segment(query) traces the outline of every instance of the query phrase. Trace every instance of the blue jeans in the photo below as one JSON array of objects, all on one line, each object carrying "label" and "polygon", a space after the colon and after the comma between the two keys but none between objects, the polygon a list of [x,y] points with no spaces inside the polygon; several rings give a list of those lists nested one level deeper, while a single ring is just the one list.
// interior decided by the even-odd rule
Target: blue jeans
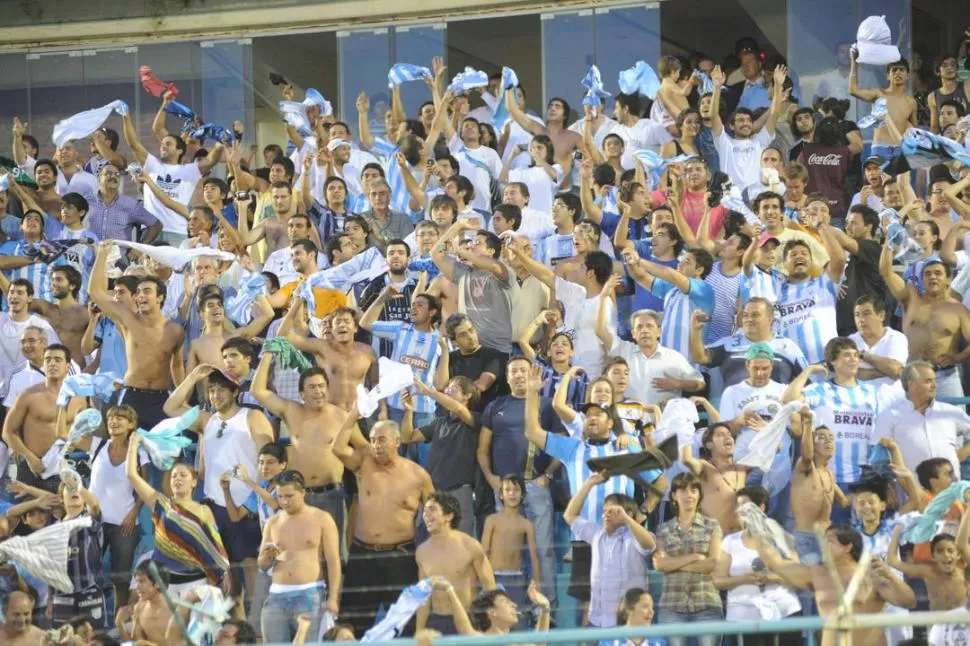
[{"label": "blue jeans", "polygon": [[[713,608],[693,613],[680,613],[663,609],[658,609],[656,624],[680,624],[723,620],[724,616],[723,611],[719,609]],[[697,637],[666,637],[668,646],[687,646],[689,640],[698,646],[719,646],[721,639],[721,635],[706,635]]]},{"label": "blue jeans", "polygon": [[297,619],[302,613],[311,616],[311,622],[307,637],[311,641],[315,641],[319,630],[323,589],[318,587],[288,592],[270,593],[266,599],[261,612],[261,622],[263,641],[269,644],[291,643],[297,630]]},{"label": "blue jeans", "polygon": [[549,487],[540,487],[533,481],[527,481],[523,507],[527,518],[534,526],[540,572],[542,592],[549,600],[553,607],[557,607],[557,595],[555,569],[556,565],[554,547],[554,535],[553,528],[554,514],[552,497]]},{"label": "blue jeans", "polygon": [[[815,532],[796,531],[792,532],[795,551],[802,564],[810,567],[821,563],[821,549]],[[815,596],[813,590],[798,589],[794,591],[799,600],[802,607],[803,614],[807,616],[815,614]]]}]

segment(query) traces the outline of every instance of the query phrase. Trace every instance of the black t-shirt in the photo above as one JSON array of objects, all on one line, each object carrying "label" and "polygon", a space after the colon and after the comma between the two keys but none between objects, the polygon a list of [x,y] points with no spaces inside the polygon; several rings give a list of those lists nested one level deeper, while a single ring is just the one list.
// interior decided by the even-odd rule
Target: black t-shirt
[{"label": "black t-shirt", "polygon": [[501,389],[506,386],[505,366],[508,360],[508,354],[486,346],[480,346],[478,350],[465,356],[458,350],[452,351],[449,355],[449,379],[458,376],[464,376],[475,382],[483,373],[490,373],[496,376],[495,382],[483,393],[479,402],[474,410],[481,412],[487,404],[503,393]]},{"label": "black t-shirt", "polygon": [[887,313],[892,313],[895,309],[895,302],[879,272],[879,260],[882,248],[875,240],[860,240],[858,253],[850,254],[849,261],[845,269],[844,296],[837,301],[836,311],[838,332],[840,336],[847,336],[857,331],[854,319],[854,308],[856,300],[864,295],[872,295],[880,298],[885,305]]},{"label": "black t-shirt", "polygon": [[430,475],[435,489],[446,491],[465,485],[474,485],[478,467],[476,459],[476,453],[481,425],[479,413],[473,413],[473,425],[469,426],[450,414],[435,418],[431,423],[416,429],[431,445],[427,459],[427,469]]}]

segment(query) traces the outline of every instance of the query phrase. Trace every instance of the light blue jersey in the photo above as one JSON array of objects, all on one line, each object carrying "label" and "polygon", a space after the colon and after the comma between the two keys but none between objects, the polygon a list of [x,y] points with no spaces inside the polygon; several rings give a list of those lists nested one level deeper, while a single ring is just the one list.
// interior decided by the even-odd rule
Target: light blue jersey
[{"label": "light blue jersey", "polygon": [[[391,192],[390,209],[399,211],[406,214],[411,212],[409,207],[410,195],[406,187],[401,170],[396,159],[396,154],[400,151],[400,147],[393,144],[386,139],[379,137],[375,138],[370,151],[380,158],[385,170],[386,180],[390,187]],[[414,174],[413,168],[408,164],[409,171]]]},{"label": "light blue jersey", "polygon": [[[430,332],[421,332],[410,323],[399,321],[377,321],[372,326],[372,332],[375,337],[393,340],[392,360],[412,367],[415,379],[430,385],[432,381],[439,357],[438,332],[434,329]],[[435,401],[428,396],[418,395],[413,398],[414,402],[414,414],[435,414]],[[402,410],[400,393],[395,393],[389,400],[389,406]]]},{"label": "light blue jersey", "polygon": [[[688,294],[683,292],[673,284],[661,279],[654,279],[650,293],[664,300],[664,312],[661,332],[660,345],[677,351],[686,357],[690,356],[689,340],[691,325],[691,317],[695,309],[700,309],[709,315],[714,314],[715,294],[711,285],[699,279],[690,279],[690,286]],[[711,343],[717,339],[710,338],[710,325],[705,330],[705,343]]]},{"label": "light blue jersey", "polygon": [[[94,233],[86,229],[74,230],[63,228],[56,240],[79,240],[78,244],[74,245],[55,261],[54,266],[70,265],[80,272],[82,279],[80,292],[77,299],[79,303],[86,304],[88,299],[88,283],[95,256],[94,247],[100,240]],[[80,242],[83,238],[91,240],[92,244]]]},{"label": "light blue jersey", "polygon": [[779,295],[775,307],[782,334],[796,342],[810,363],[818,363],[824,361],[824,349],[829,340],[838,336],[836,318],[837,286],[830,278],[826,272],[819,276],[800,283],[792,283],[785,279],[780,280],[778,290]]},{"label": "light blue jersey", "polygon": [[[52,301],[50,278],[50,272],[51,266],[43,262],[38,262],[16,269],[6,270],[4,273],[9,281],[20,279],[25,279],[33,285],[34,292],[33,297],[48,301]],[[0,255],[23,257],[31,244],[23,241],[15,242],[10,241],[0,244]],[[4,306],[6,310],[7,303],[5,298]]]},{"label": "light blue jersey", "polygon": [[806,403],[816,416],[815,424],[828,426],[835,438],[835,452],[831,464],[836,481],[842,483],[854,483],[859,480],[862,466],[868,464],[869,446],[879,408],[876,388],[860,381],[853,387],[840,386],[832,380],[808,386],[804,394]]},{"label": "light blue jersey", "polygon": [[784,281],[784,274],[773,268],[767,273],[756,266],[751,268],[751,276],[747,276],[742,270],[739,286],[742,308],[746,305],[749,299],[753,297],[764,298],[773,305],[777,302],[779,285]]}]

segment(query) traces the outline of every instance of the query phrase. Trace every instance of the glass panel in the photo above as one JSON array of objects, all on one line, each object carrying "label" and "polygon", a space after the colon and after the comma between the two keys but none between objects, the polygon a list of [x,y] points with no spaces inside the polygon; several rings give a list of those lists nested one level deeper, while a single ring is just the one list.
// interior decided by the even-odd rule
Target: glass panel
[{"label": "glass panel", "polygon": [[632,66],[639,60],[643,60],[655,68],[661,54],[660,31],[660,9],[655,4],[649,6],[612,9],[598,9],[595,14],[595,58],[607,90],[615,94],[619,91],[617,81],[619,72]]},{"label": "glass panel", "polygon": [[581,109],[581,98],[584,93],[581,82],[587,68],[594,63],[594,40],[593,17],[591,10],[578,12],[543,14],[541,18],[543,53],[543,106],[553,97],[562,97],[573,106],[574,110]]},{"label": "glass panel", "polygon": [[[201,60],[202,113],[204,122],[213,123],[231,130],[234,120],[241,120],[247,132],[253,132],[252,63],[251,44],[246,40],[209,43],[202,43],[200,48]],[[206,142],[207,148],[212,142]]]},{"label": "glass panel", "polygon": [[[394,31],[394,59],[389,63],[410,63],[432,68],[432,57],[445,55],[445,42],[446,32],[444,23],[436,25],[399,27]],[[408,82],[401,85],[401,95],[408,118],[415,118],[422,103],[431,100],[431,92],[423,82]],[[445,87],[450,78],[442,82]]]},{"label": "glass panel", "polygon": [[15,116],[27,122],[30,129],[29,116],[28,67],[25,54],[21,53],[0,55],[0,69],[4,70],[0,78],[0,155],[10,158],[12,143],[10,133],[10,128],[12,120]]},{"label": "glass panel", "polygon": [[340,67],[340,116],[353,123],[357,113],[355,104],[358,93],[365,91],[370,99],[370,123],[372,132],[375,136],[384,134],[384,116],[390,105],[390,96],[387,85],[387,72],[390,66],[390,42],[387,28],[374,30],[342,31],[337,33]]},{"label": "glass panel", "polygon": [[[86,51],[83,57],[83,76],[86,105],[90,108],[97,107],[117,99],[125,101],[128,105],[130,110],[137,114],[139,97],[139,92],[143,92],[139,83],[137,48],[94,50]],[[118,151],[129,161],[132,157],[123,136],[123,125],[119,116],[113,114],[105,125],[118,133],[119,139]],[[86,155],[86,150],[81,150],[82,155]]]},{"label": "glass panel", "polygon": [[59,120],[79,112],[108,103],[110,99],[96,105],[87,103],[84,86],[84,71],[83,52],[58,53],[29,55],[27,63],[30,94],[30,109],[28,130],[39,142],[41,157],[50,157],[55,150],[51,140],[53,127]]}]

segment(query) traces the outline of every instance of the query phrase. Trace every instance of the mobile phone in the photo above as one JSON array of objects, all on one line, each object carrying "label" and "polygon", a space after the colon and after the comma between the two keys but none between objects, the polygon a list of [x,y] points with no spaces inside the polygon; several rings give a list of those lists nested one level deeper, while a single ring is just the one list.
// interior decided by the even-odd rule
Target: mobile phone
[{"label": "mobile phone", "polygon": [[580,161],[582,161],[584,158],[582,151],[577,149],[574,153],[573,155],[575,160]]},{"label": "mobile phone", "polygon": [[244,200],[249,198],[250,196],[250,192],[248,191],[240,191],[235,194],[235,199],[238,200]]}]

